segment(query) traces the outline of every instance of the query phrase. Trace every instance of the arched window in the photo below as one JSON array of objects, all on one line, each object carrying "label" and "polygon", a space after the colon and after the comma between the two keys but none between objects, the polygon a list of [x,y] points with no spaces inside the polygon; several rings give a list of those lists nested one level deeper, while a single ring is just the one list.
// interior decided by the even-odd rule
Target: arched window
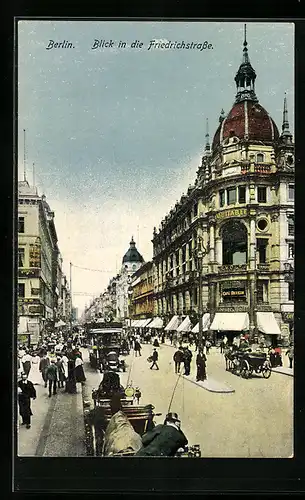
[{"label": "arched window", "polygon": [[258,153],[256,159],[257,157],[257,163],[263,163],[264,161],[264,154],[260,153]]},{"label": "arched window", "polygon": [[248,238],[247,231],[246,227],[240,222],[236,221],[229,221],[223,226],[222,231],[223,259],[223,265],[233,265],[246,264],[247,260],[247,242]]}]

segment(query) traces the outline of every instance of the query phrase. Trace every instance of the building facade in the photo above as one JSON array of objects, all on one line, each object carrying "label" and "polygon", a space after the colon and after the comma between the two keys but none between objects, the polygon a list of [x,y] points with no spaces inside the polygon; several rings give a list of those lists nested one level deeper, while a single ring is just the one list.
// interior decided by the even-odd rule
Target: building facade
[{"label": "building facade", "polygon": [[151,261],[145,263],[133,274],[131,286],[132,290],[130,310],[130,316],[134,319],[139,319],[152,318],[154,313],[154,298],[153,263]]},{"label": "building facade", "polygon": [[54,213],[50,208],[44,196],[40,197],[35,187],[31,187],[26,180],[18,183],[18,317],[18,333],[24,337],[29,333],[31,343],[37,343],[41,334],[47,325],[53,325],[58,316],[58,312],[61,306],[60,302],[62,281],[62,259],[59,252],[57,235],[54,220]]},{"label": "building facade", "polygon": [[132,292],[131,285],[132,279],[132,275],[144,264],[144,260],[142,256],[138,251],[135,243],[133,237],[130,242],[130,246],[128,250],[123,257],[122,262],[121,271],[117,278],[116,283],[116,313],[117,319],[121,321],[125,319],[130,317],[130,297]]},{"label": "building facade", "polygon": [[[227,115],[222,111],[211,148],[207,131],[205,149],[194,185],[189,187],[187,192],[163,220],[158,230],[154,229],[153,241],[154,285],[155,296],[154,313],[159,316],[184,315],[198,312],[199,284],[199,271],[202,276],[201,294],[204,312],[210,313],[212,326],[216,332],[221,316],[232,326],[237,313],[246,313],[248,322],[246,326],[253,338],[265,333],[269,343],[276,338],[286,344],[292,333],[294,286],[294,146],[289,127],[286,95],[284,101],[282,131],[280,135],[275,123],[259,102],[255,92],[256,74],[250,62],[245,39],[242,63],[235,77],[237,90],[233,107]],[[203,260],[197,260],[199,248]]]}]

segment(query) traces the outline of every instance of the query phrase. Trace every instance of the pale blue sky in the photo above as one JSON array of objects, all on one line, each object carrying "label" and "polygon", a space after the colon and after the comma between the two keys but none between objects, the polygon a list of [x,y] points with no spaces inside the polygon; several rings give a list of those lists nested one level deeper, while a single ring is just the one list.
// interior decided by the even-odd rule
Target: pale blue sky
[{"label": "pale blue sky", "polygon": [[[211,140],[216,129],[221,108],[228,114],[233,103],[236,91],[234,77],[242,58],[243,22],[187,22],[49,21],[19,21],[18,26],[18,84],[19,170],[23,173],[23,129],[26,129],[27,177],[32,183],[32,163],[35,162],[36,180],[40,193],[45,192],[50,206],[55,210],[59,241],[67,273],[70,260],[76,265],[106,270],[110,273],[95,273],[75,271],[75,290],[94,294],[102,291],[109,279],[118,270],[132,233],[146,261],[152,257],[151,232],[195,178],[205,140],[205,122],[208,117]],[[284,92],[287,92],[290,126],[293,132],[294,74],[294,25],[290,23],[255,23],[247,22],[247,35],[250,60],[257,74],[256,92],[260,102],[281,128]],[[207,41],[213,44],[213,49],[200,51],[196,49],[146,50],[152,39],[203,43]],[[91,49],[95,39],[127,41],[126,49]],[[71,41],[76,48],[46,49],[50,39],[56,42]],[[91,299],[75,295],[75,303],[81,308]],[[145,43],[142,49],[130,49],[130,44],[136,39]]]}]

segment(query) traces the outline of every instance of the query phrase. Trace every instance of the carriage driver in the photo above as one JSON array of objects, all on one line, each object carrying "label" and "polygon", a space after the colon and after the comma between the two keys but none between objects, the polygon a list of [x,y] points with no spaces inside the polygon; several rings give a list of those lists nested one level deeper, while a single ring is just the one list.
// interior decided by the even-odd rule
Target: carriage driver
[{"label": "carriage driver", "polygon": [[178,413],[167,413],[164,423],[156,426],[153,430],[149,431],[142,436],[142,448],[134,456],[174,456],[180,448],[184,448],[188,444],[188,440],[180,428],[181,423],[177,414]]}]

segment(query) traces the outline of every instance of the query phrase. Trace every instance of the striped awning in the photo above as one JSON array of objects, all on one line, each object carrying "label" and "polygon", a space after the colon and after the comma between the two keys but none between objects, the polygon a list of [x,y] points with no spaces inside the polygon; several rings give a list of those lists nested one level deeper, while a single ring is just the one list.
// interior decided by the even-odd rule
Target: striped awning
[{"label": "striped awning", "polygon": [[177,330],[178,326],[180,325],[181,321],[177,315],[173,316],[165,328],[166,331],[172,331]]},{"label": "striped awning", "polygon": [[177,332],[187,332],[191,331],[192,327],[192,324],[190,319],[189,316],[186,316],[186,317],[178,327],[177,330]]},{"label": "striped awning", "polygon": [[[209,329],[210,325],[210,313],[206,313],[203,315],[202,322],[203,326],[203,330],[201,331],[206,331]],[[199,321],[192,330],[193,333],[199,333]]]},{"label": "striped awning", "polygon": [[152,321],[148,326],[150,328],[160,329],[163,328],[163,319],[159,317],[155,317]]}]

